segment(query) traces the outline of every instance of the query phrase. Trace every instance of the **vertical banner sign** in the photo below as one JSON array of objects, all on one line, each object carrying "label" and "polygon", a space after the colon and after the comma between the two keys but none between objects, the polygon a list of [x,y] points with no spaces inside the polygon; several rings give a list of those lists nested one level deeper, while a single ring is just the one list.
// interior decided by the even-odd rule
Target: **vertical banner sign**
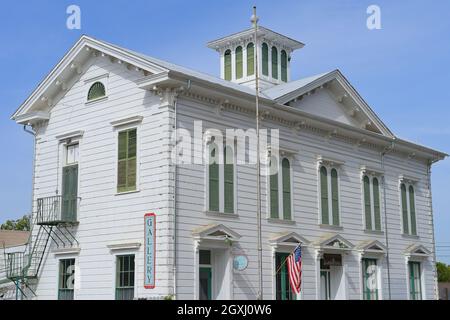
[{"label": "vertical banner sign", "polygon": [[145,267],[145,274],[144,287],[147,289],[155,289],[155,257],[156,223],[156,214],[150,213],[145,215],[144,219],[145,223],[145,255],[144,259]]}]

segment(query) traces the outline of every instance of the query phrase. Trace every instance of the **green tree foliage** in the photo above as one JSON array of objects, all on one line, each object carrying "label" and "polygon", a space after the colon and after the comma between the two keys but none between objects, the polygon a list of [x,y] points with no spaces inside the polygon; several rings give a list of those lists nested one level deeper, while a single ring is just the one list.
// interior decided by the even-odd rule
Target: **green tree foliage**
[{"label": "green tree foliage", "polygon": [[438,282],[450,282],[450,266],[440,262],[437,262],[437,268],[438,278]]},{"label": "green tree foliage", "polygon": [[14,220],[7,220],[6,222],[1,225],[0,229],[3,230],[7,230],[26,231],[30,231],[30,220],[28,216],[25,216],[20,219]]}]

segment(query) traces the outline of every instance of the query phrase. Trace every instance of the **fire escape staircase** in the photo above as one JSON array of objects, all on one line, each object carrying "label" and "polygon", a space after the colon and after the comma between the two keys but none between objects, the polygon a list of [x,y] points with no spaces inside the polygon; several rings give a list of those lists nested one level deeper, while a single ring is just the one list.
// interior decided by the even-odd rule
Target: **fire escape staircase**
[{"label": "fire escape staircase", "polygon": [[16,300],[20,296],[26,299],[30,297],[30,293],[34,296],[33,286],[38,279],[43,262],[48,252],[48,249],[53,242],[57,248],[72,247],[79,244],[73,233],[70,229],[78,224],[77,219],[77,213],[80,201],[80,198],[67,199],[61,196],[53,196],[51,197],[37,199],[37,210],[33,217],[30,235],[28,242],[23,252],[6,252],[4,247],[4,259],[5,267],[3,279],[0,278],[0,284],[8,282],[13,282],[16,289]]}]

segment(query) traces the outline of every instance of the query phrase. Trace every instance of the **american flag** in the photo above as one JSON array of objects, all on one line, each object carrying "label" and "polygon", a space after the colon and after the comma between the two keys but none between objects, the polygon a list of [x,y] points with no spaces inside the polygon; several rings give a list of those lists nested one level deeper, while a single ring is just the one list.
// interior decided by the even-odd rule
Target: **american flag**
[{"label": "american flag", "polygon": [[294,251],[288,258],[287,261],[288,271],[290,283],[291,288],[294,293],[299,294],[301,290],[302,265],[301,247],[299,245]]}]

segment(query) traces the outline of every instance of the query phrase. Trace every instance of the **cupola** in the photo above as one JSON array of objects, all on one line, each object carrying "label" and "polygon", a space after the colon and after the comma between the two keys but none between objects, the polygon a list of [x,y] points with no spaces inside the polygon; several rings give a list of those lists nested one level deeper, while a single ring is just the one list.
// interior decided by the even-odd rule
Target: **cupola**
[{"label": "cupola", "polygon": [[240,84],[255,87],[256,64],[255,63],[255,50],[258,50],[258,61],[259,85],[263,89],[290,81],[290,65],[291,55],[294,50],[303,48],[304,44],[266,28],[258,26],[257,33],[257,41],[255,46],[255,30],[252,28],[212,41],[207,44],[208,47],[215,50],[220,54],[221,78],[230,81]]}]

